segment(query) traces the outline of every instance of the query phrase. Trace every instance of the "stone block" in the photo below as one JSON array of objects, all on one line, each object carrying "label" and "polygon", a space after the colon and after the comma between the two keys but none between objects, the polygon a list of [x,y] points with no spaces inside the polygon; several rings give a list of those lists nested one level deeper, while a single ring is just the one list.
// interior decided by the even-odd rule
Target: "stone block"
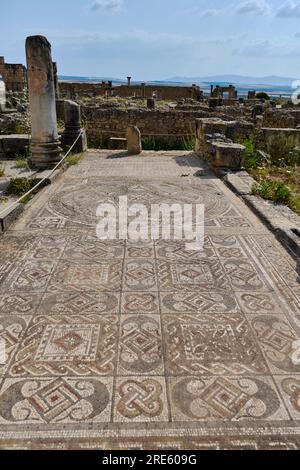
[{"label": "stone block", "polygon": [[6,157],[11,157],[15,155],[22,155],[27,153],[30,143],[30,139],[28,135],[19,134],[15,134],[11,135],[0,135],[0,154]]},{"label": "stone block", "polygon": [[141,134],[139,130],[136,126],[131,126],[127,128],[127,149],[129,154],[133,155],[137,155],[141,153],[142,149]]},{"label": "stone block", "polygon": [[223,142],[214,142],[211,144],[213,151],[213,155],[212,159],[210,163],[213,167],[233,169],[240,169],[243,167],[246,155],[245,152],[246,149],[245,146],[239,144]]}]

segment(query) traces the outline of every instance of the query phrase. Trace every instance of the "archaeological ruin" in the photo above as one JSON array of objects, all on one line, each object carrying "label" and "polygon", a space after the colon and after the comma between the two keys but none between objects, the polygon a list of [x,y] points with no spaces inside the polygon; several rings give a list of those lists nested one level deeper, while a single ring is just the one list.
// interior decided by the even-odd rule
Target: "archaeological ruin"
[{"label": "archaeological ruin", "polygon": [[4,81],[6,86],[7,90],[15,92],[22,92],[26,85],[26,71],[25,67],[21,64],[9,64],[5,62],[5,58],[2,56],[0,56],[0,75]]},{"label": "archaeological ruin", "polygon": [[[60,68],[47,37],[37,35],[26,38],[26,80],[23,65],[9,66],[0,58],[0,250],[0,338],[6,346],[5,360],[0,363],[0,447],[4,449],[144,450],[255,449],[300,449],[300,360],[295,351],[300,335],[300,104],[290,97],[270,96],[260,99],[257,90],[250,90],[241,97],[235,84],[213,84],[205,91],[199,83],[188,86],[137,83],[129,75],[123,84],[106,81],[91,83],[60,80]],[[201,213],[198,219],[193,220],[193,211]]]}]

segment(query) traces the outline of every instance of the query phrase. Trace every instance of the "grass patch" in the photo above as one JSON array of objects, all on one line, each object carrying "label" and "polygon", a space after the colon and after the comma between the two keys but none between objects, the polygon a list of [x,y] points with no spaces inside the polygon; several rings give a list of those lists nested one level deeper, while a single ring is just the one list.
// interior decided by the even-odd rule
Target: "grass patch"
[{"label": "grass patch", "polygon": [[6,196],[0,196],[0,204],[2,204],[8,202],[8,197]]},{"label": "grass patch", "polygon": [[[252,194],[257,195],[263,198],[263,199],[286,205],[291,209],[300,215],[300,192],[298,192],[297,187],[293,185],[287,185],[282,178],[281,180],[279,176],[275,177],[274,174],[269,175],[267,171],[265,171],[260,173],[260,176],[256,175],[257,182],[253,184],[252,190]],[[261,175],[266,174],[266,177]]]},{"label": "grass patch", "polygon": [[173,141],[168,141],[164,139],[155,138],[154,136],[149,136],[151,137],[146,137],[142,138],[142,144],[143,150],[164,151],[171,151],[175,150],[192,151],[195,149],[195,137],[191,136],[178,139]]},{"label": "grass patch", "polygon": [[109,138],[107,137],[100,136],[96,138],[88,138],[88,148],[93,149],[108,149]]},{"label": "grass patch", "polygon": [[277,203],[288,204],[292,195],[291,188],[281,182],[268,179],[262,179],[259,183],[255,183],[252,188],[252,192],[254,195],[258,195],[264,199],[271,200]]},{"label": "grass patch", "polygon": [[57,124],[58,132],[61,133],[63,132],[65,128],[65,124],[63,120],[61,119],[57,119]]},{"label": "grass patch", "polygon": [[5,169],[4,165],[0,164],[0,177],[4,177],[5,175]]},{"label": "grass patch", "polygon": [[[27,178],[14,178],[12,179],[11,179],[5,191],[5,195],[10,196],[15,196],[19,198],[20,197],[26,194],[29,190],[33,188],[34,184],[35,184],[34,181]],[[24,198],[21,202],[25,204],[30,200],[33,194],[33,193],[28,196]]]},{"label": "grass patch", "polygon": [[293,138],[288,138],[279,134],[273,137],[269,142],[267,146],[267,151],[271,158],[270,164],[280,167],[284,167],[296,165],[300,165],[300,150],[295,148],[295,146]]},{"label": "grass patch", "polygon": [[270,140],[266,150],[268,155],[266,158],[256,150],[256,144],[255,140],[252,136],[241,143],[245,144],[247,157],[245,165],[245,168],[256,181],[252,188],[252,193],[263,198],[263,199],[286,205],[300,215],[300,151],[294,147],[293,140],[280,135],[278,135]]},{"label": "grass patch", "polygon": [[14,166],[18,169],[28,169],[29,167],[28,163],[28,159],[24,157],[20,156],[18,156],[16,160],[16,165]]},{"label": "grass patch", "polygon": [[76,165],[81,161],[82,155],[83,154],[71,154],[65,159],[66,163],[68,166],[72,166]]}]

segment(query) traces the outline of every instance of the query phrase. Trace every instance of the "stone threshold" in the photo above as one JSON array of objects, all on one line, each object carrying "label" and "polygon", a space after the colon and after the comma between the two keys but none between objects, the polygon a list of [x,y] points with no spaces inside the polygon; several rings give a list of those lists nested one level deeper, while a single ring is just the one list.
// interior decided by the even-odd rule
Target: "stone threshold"
[{"label": "stone threshold", "polygon": [[219,171],[219,175],[225,184],[237,195],[244,200],[247,205],[275,235],[276,237],[285,248],[288,247],[297,258],[300,258],[300,217],[286,206],[265,200],[258,196],[252,194],[252,187],[255,181],[246,171],[241,171],[233,172],[224,170],[221,175]]}]

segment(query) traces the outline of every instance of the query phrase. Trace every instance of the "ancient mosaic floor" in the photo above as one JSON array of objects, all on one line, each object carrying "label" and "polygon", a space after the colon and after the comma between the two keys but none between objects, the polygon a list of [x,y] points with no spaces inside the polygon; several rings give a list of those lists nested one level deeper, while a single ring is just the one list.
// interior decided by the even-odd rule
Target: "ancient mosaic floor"
[{"label": "ancient mosaic floor", "polygon": [[[79,165],[70,169],[35,199],[12,229],[0,238],[0,336],[6,343],[8,360],[0,369],[0,447],[5,448],[205,449],[226,448],[298,448],[300,443],[300,366],[293,361],[293,342],[300,338],[300,296],[299,265],[237,197],[205,170],[201,178],[193,176],[202,166],[196,157],[173,153],[126,158],[122,153],[90,152]],[[161,202],[206,203],[206,238],[204,251],[197,253],[186,251],[184,243],[163,241],[153,243],[101,242],[95,237],[96,209],[99,202],[117,202],[119,195],[128,195],[129,202],[157,203]]]}]

